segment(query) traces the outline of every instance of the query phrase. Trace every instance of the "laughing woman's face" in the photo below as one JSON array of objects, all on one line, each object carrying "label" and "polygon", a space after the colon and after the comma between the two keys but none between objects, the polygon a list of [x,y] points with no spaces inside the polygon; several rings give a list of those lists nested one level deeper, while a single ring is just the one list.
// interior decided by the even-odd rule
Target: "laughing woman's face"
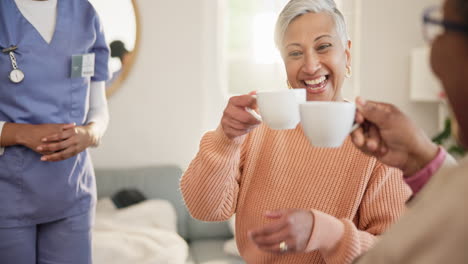
[{"label": "laughing woman's face", "polygon": [[286,30],[281,49],[281,51],[287,73],[288,81],[293,88],[307,88],[307,101],[342,101],[341,89],[345,76],[347,66],[350,65],[350,42],[344,47],[331,15],[326,13],[308,13],[298,17],[292,21]]}]

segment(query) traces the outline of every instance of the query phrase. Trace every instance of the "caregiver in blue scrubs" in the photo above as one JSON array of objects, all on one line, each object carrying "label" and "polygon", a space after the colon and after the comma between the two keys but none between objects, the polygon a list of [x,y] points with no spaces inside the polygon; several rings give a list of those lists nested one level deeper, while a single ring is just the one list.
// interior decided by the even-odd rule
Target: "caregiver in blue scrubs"
[{"label": "caregiver in blue scrubs", "polygon": [[91,226],[93,221],[96,192],[93,168],[87,148],[98,143],[107,126],[108,115],[104,83],[109,78],[108,65],[109,52],[98,16],[92,6],[85,0],[0,0],[0,201],[0,263],[5,264],[57,263],[64,264],[72,263],[81,264],[91,263]]}]

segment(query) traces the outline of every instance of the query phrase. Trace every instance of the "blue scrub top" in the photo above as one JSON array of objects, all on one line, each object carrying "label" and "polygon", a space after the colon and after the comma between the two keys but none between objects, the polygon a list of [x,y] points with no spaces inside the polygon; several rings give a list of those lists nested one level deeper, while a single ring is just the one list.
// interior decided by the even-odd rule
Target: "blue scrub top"
[{"label": "blue scrub top", "polygon": [[[109,77],[108,65],[109,51],[98,16],[87,0],[58,0],[56,29],[50,44],[46,42],[35,28],[23,16],[13,0],[0,0],[0,49],[14,45],[19,48],[15,51],[18,67],[25,73],[25,79],[19,84],[12,83],[8,77],[12,69],[11,61],[7,54],[0,53],[0,121],[32,124],[55,123],[75,123],[82,126],[85,122],[89,106],[89,78],[71,78],[71,56],[95,52],[95,74],[91,81],[106,81]],[[88,152],[84,151],[69,159],[57,162],[41,162],[39,154],[23,146],[6,147],[4,154],[0,158],[0,227],[13,227],[37,224],[51,221],[89,211],[94,205],[96,198],[96,192],[93,167]]]}]

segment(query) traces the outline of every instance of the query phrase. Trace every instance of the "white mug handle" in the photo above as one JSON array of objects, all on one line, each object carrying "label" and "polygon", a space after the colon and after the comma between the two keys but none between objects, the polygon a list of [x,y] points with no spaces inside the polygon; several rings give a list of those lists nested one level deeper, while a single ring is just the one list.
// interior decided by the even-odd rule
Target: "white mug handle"
[{"label": "white mug handle", "polygon": [[[257,112],[252,109],[248,107],[245,107],[245,111],[246,111],[250,114],[256,119],[261,122],[262,122],[262,118]],[[258,97],[255,95],[250,95],[256,99]]]},{"label": "white mug handle", "polygon": [[252,109],[248,107],[245,107],[245,111],[246,111],[251,114],[254,118],[261,122],[262,122],[262,118],[257,112]]},{"label": "white mug handle", "polygon": [[350,132],[348,133],[352,133],[353,132],[360,127],[360,124],[359,123],[355,123],[351,128]]},{"label": "white mug handle", "polygon": [[[350,130],[349,134],[350,132],[350,134],[354,132],[354,131],[360,127],[360,124],[358,123],[354,123]],[[347,100],[346,102],[348,102]]]}]

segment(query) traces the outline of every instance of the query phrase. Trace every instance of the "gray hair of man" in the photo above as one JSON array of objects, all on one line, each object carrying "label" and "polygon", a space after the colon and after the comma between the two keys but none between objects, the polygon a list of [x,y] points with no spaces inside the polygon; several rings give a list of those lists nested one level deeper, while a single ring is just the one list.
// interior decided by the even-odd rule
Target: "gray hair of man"
[{"label": "gray hair of man", "polygon": [[343,15],[337,8],[336,3],[332,0],[291,0],[283,9],[278,18],[276,23],[275,36],[275,43],[277,47],[281,52],[282,48],[282,43],[287,29],[289,25],[292,21],[298,17],[307,13],[319,13],[324,12],[330,14],[334,20],[337,32],[342,41],[345,48],[348,40],[345,20]]}]

